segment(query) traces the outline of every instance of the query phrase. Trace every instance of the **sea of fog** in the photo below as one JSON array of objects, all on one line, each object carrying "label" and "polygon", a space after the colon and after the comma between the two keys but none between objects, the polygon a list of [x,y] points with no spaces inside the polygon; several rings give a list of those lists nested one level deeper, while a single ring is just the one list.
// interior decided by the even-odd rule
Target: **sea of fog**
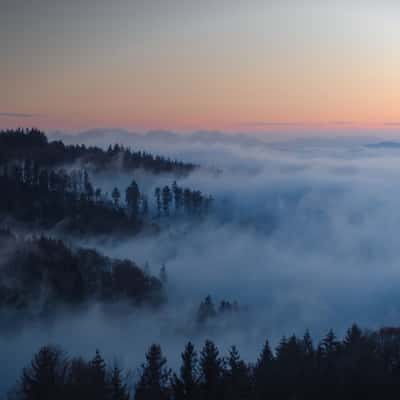
[{"label": "sea of fog", "polygon": [[[14,382],[22,368],[41,345],[50,343],[60,345],[70,354],[91,357],[98,347],[108,361],[118,360],[123,367],[135,369],[143,362],[146,349],[153,342],[160,343],[171,367],[178,365],[184,344],[190,340],[200,347],[206,338],[214,340],[223,352],[234,343],[246,360],[254,360],[267,337],[274,345],[283,335],[302,334],[308,329],[316,340],[332,327],[340,337],[353,322],[370,329],[400,323],[400,149],[367,147],[368,140],[347,139],[268,142],[255,138],[219,134],[164,137],[160,135],[99,134],[93,133],[67,139],[72,141],[103,145],[115,142],[196,163],[202,166],[189,176],[178,178],[178,184],[198,189],[214,197],[214,208],[209,218],[197,222],[185,221],[164,224],[159,235],[141,235],[123,240],[111,237],[76,240],[77,245],[96,248],[108,256],[133,259],[140,265],[147,265],[155,275],[164,263],[168,274],[168,303],[159,310],[132,310],[123,305],[105,308],[95,304],[73,313],[62,310],[52,320],[25,323],[16,330],[4,329],[0,337],[0,391]],[[116,174],[111,171],[91,177],[95,183],[109,191],[116,185],[123,189],[133,177],[151,198],[156,186],[173,182],[171,176],[151,176],[141,171],[131,174]],[[242,311],[232,318],[222,318],[199,330],[193,322],[198,304],[209,294],[217,304],[222,299],[239,301]]]}]

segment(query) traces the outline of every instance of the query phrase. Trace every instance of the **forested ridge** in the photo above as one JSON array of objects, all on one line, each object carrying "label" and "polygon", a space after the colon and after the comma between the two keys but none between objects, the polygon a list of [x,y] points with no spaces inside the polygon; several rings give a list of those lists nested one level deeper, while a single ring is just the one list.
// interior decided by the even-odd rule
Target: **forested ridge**
[{"label": "forested ridge", "polygon": [[161,280],[149,274],[132,261],[128,260],[113,259],[103,256],[95,250],[69,247],[63,241],[42,236],[20,239],[7,230],[0,230],[0,249],[2,249],[0,260],[0,310],[5,311],[13,310],[21,314],[30,314],[33,310],[40,315],[56,312],[59,305],[78,306],[88,302],[110,302],[125,301],[135,306],[146,305],[158,306],[165,301],[166,295]]},{"label": "forested ridge", "polygon": [[115,364],[107,364],[98,350],[89,362],[82,358],[70,357],[59,348],[51,346],[42,347],[24,370],[13,392],[13,398],[28,400],[74,399],[81,400],[222,400],[306,399],[315,398],[349,399],[360,398],[387,398],[386,395],[397,396],[400,392],[400,329],[384,328],[377,331],[364,331],[354,324],[347,332],[343,340],[339,340],[331,329],[315,346],[308,331],[303,337],[283,337],[273,352],[267,339],[258,357],[250,363],[244,361],[236,347],[232,346],[227,354],[222,355],[214,342],[207,340],[199,351],[191,342],[187,343],[181,355],[181,365],[175,372],[170,369],[159,345],[151,345],[141,367],[131,366],[137,372],[132,376]]},{"label": "forested ridge", "polygon": [[46,136],[42,131],[35,129],[17,130],[10,130],[0,131],[0,160],[8,161],[29,159],[43,167],[57,167],[78,162],[84,167],[90,167],[100,170],[104,170],[111,167],[115,168],[119,168],[124,171],[130,172],[140,168],[156,174],[161,173],[187,174],[195,169],[197,165],[190,163],[186,163],[141,151],[135,151],[120,145],[116,144],[103,151],[100,147],[92,146],[88,147],[84,145],[66,145],[59,141],[48,141]]},{"label": "forested ridge", "polygon": [[[140,152],[134,153],[119,146],[112,148],[105,152],[98,148],[87,148],[83,146],[65,146],[60,142],[48,142],[46,136],[38,130],[10,131],[0,132],[0,184],[3,194],[0,199],[0,216],[12,217],[19,221],[48,229],[56,227],[64,231],[85,234],[119,234],[136,233],[147,226],[157,227],[159,218],[185,216],[196,217],[208,213],[211,207],[212,198],[203,194],[198,190],[179,186],[174,180],[173,184],[155,188],[154,193],[144,193],[134,178],[125,189],[116,187],[109,193],[98,187],[94,187],[87,168],[94,173],[91,166],[105,170],[112,169],[112,160],[121,155],[127,161],[122,163],[124,170],[133,171],[138,168],[149,170],[153,173],[168,172],[180,174],[192,171],[195,166],[153,156]],[[79,160],[84,167],[78,168],[72,166],[67,168],[68,164]]]},{"label": "forested ridge", "polygon": [[[60,142],[49,142],[43,132],[32,130],[0,131],[0,187],[2,191],[0,198],[0,220],[5,228],[20,223],[14,232],[33,233],[25,239],[17,238],[8,228],[0,230],[0,308],[28,313],[33,309],[40,313],[50,313],[60,304],[79,305],[89,301],[113,302],[123,300],[135,304],[160,305],[166,301],[166,292],[162,280],[152,276],[130,260],[114,260],[102,255],[96,250],[72,247],[56,237],[70,238],[79,235],[115,237],[132,236],[146,228],[149,233],[157,233],[163,221],[175,222],[181,218],[195,221],[209,212],[213,198],[189,187],[181,187],[176,181],[156,188],[150,193],[145,193],[134,179],[125,189],[116,187],[109,193],[93,184],[87,168],[95,175],[95,169],[112,169],[116,157],[123,160],[121,170],[130,171],[140,168],[148,170],[153,174],[170,172],[176,175],[190,172],[195,166],[115,146],[104,151],[99,148],[80,146],[66,146]],[[68,166],[79,161],[79,166]]]},{"label": "forested ridge", "polygon": [[[167,304],[168,298],[167,288],[168,272],[164,264],[160,266],[158,273],[152,274],[148,265],[140,266],[131,260],[106,257],[94,249],[69,246],[64,241],[44,236],[29,236],[21,239],[8,229],[2,228],[0,232],[0,322],[1,312],[10,317],[10,312],[17,316],[34,319],[56,316],[59,308],[72,309],[91,304],[115,304],[123,303],[129,306],[128,311],[142,306],[156,310]],[[214,323],[238,316],[240,312],[245,312],[238,302],[221,299],[217,305],[209,294],[199,305],[190,317],[189,323],[195,331],[204,330]]]}]

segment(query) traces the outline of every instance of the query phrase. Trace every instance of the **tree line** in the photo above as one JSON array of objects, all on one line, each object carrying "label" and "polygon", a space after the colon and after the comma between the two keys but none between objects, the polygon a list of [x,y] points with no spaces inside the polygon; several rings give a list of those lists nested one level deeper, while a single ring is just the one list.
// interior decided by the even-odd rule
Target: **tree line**
[{"label": "tree line", "polygon": [[182,215],[197,216],[207,214],[211,209],[213,198],[210,196],[203,195],[200,190],[192,190],[189,188],[182,188],[174,181],[171,187],[167,185],[161,188],[156,186],[154,193],[157,212],[157,216],[170,216],[171,214],[178,215]]},{"label": "tree line", "polygon": [[[250,363],[243,361],[236,346],[232,346],[226,357],[222,356],[214,342],[207,339],[199,353],[191,342],[187,343],[181,355],[181,367],[173,373],[170,369],[159,345],[155,344],[150,346],[144,363],[139,370],[132,389],[132,379],[116,365],[108,367],[98,350],[92,360],[86,361],[81,358],[70,358],[57,347],[46,346],[39,350],[28,366],[24,368],[13,394],[14,398],[25,400],[75,399],[80,400],[218,400],[308,399],[313,398],[351,399],[358,398],[381,398],[386,391],[393,396],[399,395],[400,371],[400,328],[383,328],[377,331],[364,331],[354,324],[347,332],[342,341],[337,338],[331,329],[315,347],[308,331],[303,337],[283,337],[273,352],[267,339],[257,359]],[[378,396],[370,397],[376,389]]]},{"label": "tree line", "polygon": [[197,166],[191,163],[186,163],[141,151],[134,151],[129,148],[116,144],[105,150],[95,146],[88,147],[84,145],[66,145],[59,141],[53,141],[49,142],[45,134],[41,131],[37,129],[19,129],[15,130],[6,130],[0,131],[0,160],[12,161],[17,160],[30,159],[41,166],[54,167],[80,162],[86,168],[93,168],[97,170],[106,170],[112,168],[118,168],[129,173],[140,168],[155,174],[164,173],[172,173],[178,175],[185,175],[193,171]]},{"label": "tree line", "polygon": [[35,162],[28,159],[21,162],[0,162],[0,187],[2,191],[0,198],[0,212],[23,222],[35,224],[45,228],[51,228],[58,224],[59,228],[78,232],[103,233],[130,231],[141,228],[137,220],[134,224],[128,219],[123,209],[118,207],[114,207],[106,194],[102,193],[100,188],[94,189],[87,172],[79,169],[67,172],[64,168],[52,169],[41,167]]}]

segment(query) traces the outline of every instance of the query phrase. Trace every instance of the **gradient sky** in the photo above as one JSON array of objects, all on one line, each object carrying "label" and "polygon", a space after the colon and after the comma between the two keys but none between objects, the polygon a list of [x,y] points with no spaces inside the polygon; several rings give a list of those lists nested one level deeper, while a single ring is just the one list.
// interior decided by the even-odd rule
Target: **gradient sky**
[{"label": "gradient sky", "polygon": [[371,130],[400,131],[400,3],[395,1],[289,0],[264,1],[258,0],[69,0],[0,0],[0,127],[29,126],[34,125],[44,129],[59,129],[71,131],[96,127],[120,127],[137,130],[166,129],[185,131],[200,129],[218,129],[228,131],[344,131]]}]

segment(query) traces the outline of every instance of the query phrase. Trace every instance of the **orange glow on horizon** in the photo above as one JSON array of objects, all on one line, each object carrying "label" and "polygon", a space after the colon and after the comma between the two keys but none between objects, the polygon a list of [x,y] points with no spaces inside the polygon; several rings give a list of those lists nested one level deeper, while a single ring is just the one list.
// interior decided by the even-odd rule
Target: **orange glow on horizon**
[{"label": "orange glow on horizon", "polygon": [[[4,71],[0,76],[0,84],[6,94],[0,98],[0,127],[34,125],[47,130],[58,129],[72,131],[97,127],[121,127],[133,130],[169,129],[184,132],[196,130],[221,130],[231,132],[298,132],[378,130],[394,132],[400,127],[400,54],[397,49],[400,38],[400,29],[395,16],[400,7],[388,4],[377,8],[372,5],[361,6],[354,2],[339,1],[325,5],[309,0],[300,5],[296,2],[263,2],[249,0],[249,4],[214,9],[208,1],[202,10],[203,14],[185,14],[176,20],[170,15],[146,14],[146,9],[141,10],[149,21],[133,20],[136,10],[123,1],[120,13],[118,7],[105,8],[100,14],[83,21],[58,21],[67,28],[75,23],[81,23],[76,30],[56,31],[58,25],[51,19],[44,21],[42,34],[33,29],[22,32],[20,46],[9,47]],[[31,118],[18,119],[4,114],[33,113]],[[104,31],[98,28],[112,23],[115,30]]]}]

